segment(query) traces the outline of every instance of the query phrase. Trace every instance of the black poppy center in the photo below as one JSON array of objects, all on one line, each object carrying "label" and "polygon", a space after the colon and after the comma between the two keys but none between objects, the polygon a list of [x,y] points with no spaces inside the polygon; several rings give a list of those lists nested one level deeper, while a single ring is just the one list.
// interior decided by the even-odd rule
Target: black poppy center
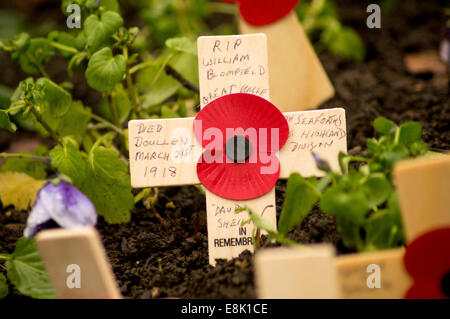
[{"label": "black poppy center", "polygon": [[229,159],[236,163],[244,163],[250,156],[252,152],[252,148],[250,143],[247,137],[240,135],[236,135],[229,139],[226,144],[226,154]]},{"label": "black poppy center", "polygon": [[450,271],[449,271],[442,277],[441,282],[441,288],[444,294],[449,298],[450,298]]}]

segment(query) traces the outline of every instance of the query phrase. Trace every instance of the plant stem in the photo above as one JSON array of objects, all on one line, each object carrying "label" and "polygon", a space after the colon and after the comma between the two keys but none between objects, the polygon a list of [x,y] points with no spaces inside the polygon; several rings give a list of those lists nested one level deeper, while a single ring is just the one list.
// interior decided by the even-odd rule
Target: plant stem
[{"label": "plant stem", "polygon": [[147,95],[151,90],[162,74],[165,68],[168,64],[170,60],[174,55],[174,53],[170,53],[166,58],[161,66],[157,72],[150,85],[146,92]]},{"label": "plant stem", "polygon": [[79,52],[78,50],[72,47],[67,46],[53,41],[50,42],[50,43],[53,47],[58,49],[61,50],[68,52],[73,53],[75,54]]},{"label": "plant stem", "polygon": [[126,78],[127,86],[130,98],[132,102],[133,107],[135,114],[139,117],[141,117],[139,107],[140,103],[139,103],[138,99],[134,86],[131,73],[130,74],[130,70],[128,66],[128,48],[125,46],[123,49],[123,54],[127,62],[126,73]]},{"label": "plant stem", "polygon": [[27,106],[27,104],[25,103],[20,103],[20,104],[10,108],[6,109],[5,112],[8,113],[21,109]]},{"label": "plant stem", "polygon": [[116,132],[121,135],[125,135],[123,131],[120,127],[118,127],[112,123],[101,117],[93,113],[87,112],[83,113],[87,115],[88,115],[99,122],[103,123],[106,127],[110,128]]},{"label": "plant stem", "polygon": [[119,127],[121,126],[120,121],[118,114],[117,109],[115,105],[114,100],[113,93],[111,93],[110,98],[110,102],[108,103],[110,112],[115,126]]},{"label": "plant stem", "polygon": [[234,15],[236,14],[236,6],[232,4],[223,3],[217,2],[209,2],[208,5],[211,12],[219,13],[223,14]]},{"label": "plant stem", "polygon": [[256,230],[255,239],[255,250],[258,250],[260,248],[261,244],[261,230],[259,228]]},{"label": "plant stem", "polygon": [[129,69],[130,74],[133,74],[138,71],[147,67],[148,67],[155,63],[154,62],[153,60],[148,60],[141,63],[137,64],[131,68],[130,67],[130,71]]},{"label": "plant stem", "polygon": [[49,75],[47,73],[42,65],[36,62],[36,61],[31,55],[28,51],[26,54],[27,57],[39,71],[45,78],[50,79]]},{"label": "plant stem", "polygon": [[8,254],[0,254],[0,260],[7,260],[11,259],[11,256]]},{"label": "plant stem", "polygon": [[36,119],[44,128],[50,135],[54,140],[59,141],[59,138],[55,131],[45,122],[41,116],[36,110],[35,108],[32,108],[32,112]]},{"label": "plant stem", "polygon": [[[166,72],[166,73],[170,75],[178,81],[186,88],[198,94],[199,94],[199,90],[198,86],[197,86],[188,80],[182,75],[168,64],[168,63],[170,59],[166,59],[168,60],[163,63],[163,68]],[[132,74],[140,70],[150,66],[156,63],[152,60],[148,60],[146,61],[138,64],[129,69],[131,74]],[[161,75],[162,67],[155,76],[155,79],[158,80]],[[150,89],[154,85],[153,80]],[[172,56],[169,57],[172,58]]]},{"label": "plant stem", "polygon": [[166,65],[165,68],[166,73],[170,75],[180,82],[184,87],[198,94],[200,94],[200,92],[198,86],[197,86],[185,78],[177,71],[169,65]]},{"label": "plant stem", "polygon": [[156,217],[163,227],[167,229],[168,227],[167,223],[156,210],[153,204],[151,202],[150,204],[151,208]]},{"label": "plant stem", "polygon": [[[113,94],[111,94],[110,99],[109,108],[113,118],[113,121],[116,127],[121,127],[121,125],[116,106],[114,102]],[[126,143],[124,134],[119,136],[120,142],[120,153],[126,154]]]},{"label": "plant stem", "polygon": [[49,166],[50,166],[50,161],[46,158],[40,156],[24,154],[14,153],[7,153],[1,152],[0,154],[0,158],[18,158],[29,159],[39,161]]}]

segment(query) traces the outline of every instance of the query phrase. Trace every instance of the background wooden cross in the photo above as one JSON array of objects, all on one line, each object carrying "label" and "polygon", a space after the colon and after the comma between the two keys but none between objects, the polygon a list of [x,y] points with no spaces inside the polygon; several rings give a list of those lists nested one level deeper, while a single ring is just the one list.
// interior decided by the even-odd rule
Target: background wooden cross
[{"label": "background wooden cross", "polygon": [[300,22],[294,10],[283,18],[273,23],[262,26],[254,26],[249,24],[239,15],[239,26],[241,34],[265,33],[268,39],[269,67],[271,71],[270,83],[271,100],[281,111],[294,111],[315,108],[334,95],[334,89]]},{"label": "background wooden cross", "polygon": [[[163,119],[135,120],[129,122],[130,167],[132,187],[154,187],[199,184],[196,172],[196,164],[203,150],[193,136],[193,118],[182,118],[178,119]],[[262,34],[253,35],[200,37],[198,43],[200,90],[201,107],[224,95],[235,93],[248,93],[258,95],[269,100],[269,72],[267,60],[267,47],[266,36]],[[293,172],[300,172],[303,176],[322,175],[316,166],[311,154],[312,149],[329,162],[332,168],[338,169],[337,155],[341,151],[346,151],[346,133],[345,112],[342,108],[313,111],[284,113],[290,128],[290,136],[285,146],[279,153],[281,167],[280,178],[286,178]],[[275,192],[273,188],[270,192],[256,199],[245,201],[234,201],[225,199],[205,190],[206,196],[208,232],[209,262],[214,265],[216,258],[233,258],[246,249],[253,250],[252,237],[253,225],[240,226],[241,222],[249,218],[246,212],[235,214],[235,208],[245,206],[249,207],[255,212],[261,214],[276,228],[276,217]],[[235,246],[230,239],[244,237],[248,239]]]},{"label": "background wooden cross", "polygon": [[[404,259],[405,248],[399,248],[367,253],[352,254],[331,258],[332,252],[328,251],[328,258],[323,257],[324,253],[313,248],[309,249],[292,249],[283,251],[284,256],[281,258],[276,248],[256,255],[256,280],[260,298],[311,298],[327,296],[334,296],[338,298],[403,298],[413,281],[404,266]],[[425,157],[399,162],[394,169],[395,182],[397,187],[403,222],[407,243],[434,229],[444,227],[450,227],[450,196],[448,196],[450,187],[450,155],[434,157]],[[380,288],[369,287],[368,283],[369,277],[374,271],[379,266],[380,276]],[[296,289],[289,288],[283,292],[283,288],[290,284],[301,273],[301,278],[310,278],[301,281]],[[322,292],[318,294],[316,285],[322,286]]]},{"label": "background wooden cross", "polygon": [[60,299],[115,299],[122,298],[105,251],[99,235],[96,229],[92,227],[86,227],[75,229],[60,229],[41,231],[36,237],[37,245],[56,295]]}]

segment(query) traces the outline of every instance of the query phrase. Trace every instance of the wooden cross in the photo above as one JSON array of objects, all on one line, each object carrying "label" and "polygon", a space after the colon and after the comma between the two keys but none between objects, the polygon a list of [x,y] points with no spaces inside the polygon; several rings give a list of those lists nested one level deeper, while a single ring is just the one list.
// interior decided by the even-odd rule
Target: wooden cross
[{"label": "wooden cross", "polygon": [[57,297],[60,299],[120,299],[121,295],[99,235],[96,229],[92,227],[86,227],[75,229],[60,229],[41,231],[36,237],[37,246],[44,263]]},{"label": "wooden cross", "polygon": [[330,98],[334,95],[334,89],[304,30],[297,17],[295,11],[291,11],[288,15],[276,22],[262,26],[254,26],[249,24],[239,15],[239,21],[240,33],[245,34],[262,33],[266,34],[268,39],[269,67],[271,74],[270,81],[271,101],[275,105],[282,111],[295,111],[315,108]]},{"label": "wooden cross", "polygon": [[[129,122],[130,169],[132,186],[138,188],[200,184],[196,172],[197,162],[203,150],[194,137],[193,130],[193,118],[180,118],[178,119],[160,119],[134,120]],[[269,100],[269,71],[267,59],[267,43],[265,34],[203,37],[198,38],[198,49],[201,107],[222,96],[234,93],[248,93],[258,95]],[[279,153],[281,167],[280,178],[287,178],[292,172],[298,172],[305,176],[321,176],[322,172],[318,170],[310,151],[315,152],[328,161],[333,169],[338,169],[337,155],[341,151],[346,151],[346,134],[345,111],[339,108],[323,110],[284,113],[289,124],[290,134],[288,141]],[[241,225],[248,217],[247,212],[235,213],[235,208],[246,206],[264,217],[276,228],[276,219],[275,190],[273,190],[258,198],[246,201],[235,201],[222,198],[205,189],[208,231],[209,262],[214,266],[216,257],[228,259],[237,256],[245,249],[253,250],[252,238],[253,224]]]},{"label": "wooden cross", "polygon": [[[330,259],[330,251],[327,258],[320,259],[316,256],[323,253],[315,248],[307,249],[292,249],[281,258],[276,250],[257,253],[255,258],[256,280],[259,298],[314,298],[318,296],[329,295],[352,299],[367,298],[404,298],[405,294],[413,282],[404,265],[405,247],[374,252],[344,255]],[[427,232],[437,228],[450,227],[450,199],[449,195],[450,183],[450,155],[434,157],[425,157],[402,161],[395,165],[394,172],[395,181],[397,188],[407,242],[410,242]],[[373,285],[370,277],[379,273],[379,288]],[[297,275],[301,279],[296,289],[289,287],[286,291],[286,286],[297,280]],[[326,276],[326,281],[320,281],[319,275]],[[322,290],[319,295],[318,284]],[[320,274],[315,270],[320,268]]]},{"label": "wooden cross", "polygon": [[335,253],[334,247],[330,244],[320,244],[316,245],[312,245],[308,248],[269,248],[257,253],[255,257],[255,279],[258,297],[264,299],[333,299],[340,298],[340,292],[338,282],[337,272],[333,261]]}]

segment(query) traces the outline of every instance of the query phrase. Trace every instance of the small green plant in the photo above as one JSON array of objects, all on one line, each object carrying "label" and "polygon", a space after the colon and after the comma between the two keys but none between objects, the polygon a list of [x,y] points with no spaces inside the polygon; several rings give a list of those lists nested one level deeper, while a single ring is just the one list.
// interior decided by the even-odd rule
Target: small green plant
[{"label": "small green plant", "polygon": [[365,48],[361,39],[357,32],[353,29],[342,24],[339,20],[336,4],[331,0],[312,0],[310,1],[301,1],[296,9],[297,14],[303,25],[308,36],[314,39],[316,35],[320,38],[315,45],[316,49],[320,51],[326,49],[330,50],[333,53],[347,59],[359,61],[363,60],[365,56]]},{"label": "small green plant", "polygon": [[250,212],[251,219],[258,228],[266,230],[269,238],[285,244],[292,244],[287,235],[295,226],[299,225],[314,206],[318,205],[321,211],[335,216],[339,232],[346,247],[359,251],[369,251],[401,246],[404,242],[402,226],[395,188],[392,179],[392,168],[396,162],[406,158],[424,155],[428,153],[428,147],[421,141],[422,127],[418,122],[407,122],[399,126],[387,119],[380,117],[374,121],[374,129],[380,137],[367,139],[367,150],[364,157],[358,157],[339,153],[340,172],[332,172],[327,162],[314,155],[318,168],[327,173],[320,180],[315,177],[305,178],[296,173],[291,175],[287,183],[287,190],[285,202],[278,223],[278,231],[271,229],[262,217]]},{"label": "small green plant", "polygon": [[[72,0],[65,0],[61,2],[64,14],[70,3],[81,7],[82,28],[64,31],[54,30],[43,36],[34,37],[24,32],[0,41],[0,51],[6,51],[29,77],[21,82],[14,91],[0,85],[0,128],[14,133],[18,130],[31,131],[52,139],[55,146],[51,148],[40,146],[33,152],[11,153],[0,153],[0,158],[7,159],[1,168],[0,177],[11,178],[9,182],[20,186],[13,192],[0,187],[0,196],[4,204],[15,206],[17,210],[28,209],[34,194],[29,194],[30,185],[41,185],[57,175],[70,182],[87,196],[95,206],[97,212],[107,223],[124,223],[129,221],[136,202],[142,200],[151,203],[145,189],[135,197],[132,192],[128,167],[128,140],[126,124],[130,119],[161,117],[185,117],[188,109],[198,104],[198,81],[196,47],[193,40],[198,30],[190,23],[193,18],[186,19],[182,29],[177,27],[180,21],[176,20],[169,39],[157,30],[150,36],[147,28],[126,27],[117,0]],[[0,254],[0,267],[6,270],[6,276],[0,273],[0,299],[8,294],[7,278],[22,294],[36,298],[48,298],[55,297],[33,239],[20,238],[13,254]],[[72,80],[75,73],[82,76],[95,94],[101,97],[98,105],[87,105],[82,101],[74,98],[74,82],[57,82],[48,72],[50,61],[58,55],[66,60],[67,72],[65,78]],[[183,1],[166,1],[166,5],[181,15],[190,10],[198,10],[207,1],[189,1],[189,6],[178,7]],[[147,44],[158,37],[150,52]],[[162,3],[154,1],[148,7],[152,8]],[[22,181],[29,181],[29,185],[24,186]],[[40,188],[34,186],[34,193]],[[23,178],[28,175],[31,179]]]},{"label": "small green plant", "polygon": [[[69,4],[74,3],[80,6],[83,19],[83,28],[69,31],[52,31],[45,37],[32,38],[28,33],[20,33],[13,39],[0,41],[0,49],[10,54],[11,58],[18,63],[24,72],[33,76],[22,81],[10,99],[10,103],[0,105],[0,128],[14,132],[18,129],[36,131],[53,139],[58,145],[49,150],[42,146],[33,153],[21,154],[0,154],[8,160],[1,170],[22,172],[39,179],[46,179],[47,175],[55,172],[66,175],[70,181],[93,201],[99,214],[109,223],[121,223],[129,221],[134,204],[127,163],[128,153],[128,142],[126,124],[130,119],[158,117],[182,117],[186,115],[188,105],[194,106],[198,101],[196,43],[185,37],[175,37],[165,41],[158,57],[153,57],[142,44],[146,39],[138,28],[125,26],[116,0],[100,2],[100,7],[95,0],[62,1],[63,12]],[[70,82],[58,83],[51,79],[45,67],[57,53],[66,59],[68,77],[77,72],[84,74],[87,84],[102,97],[99,105],[89,107],[79,100],[74,100],[71,91],[74,85]]]},{"label": "small green plant", "polygon": [[0,273],[0,299],[5,298],[8,293],[7,277],[11,283],[24,295],[36,298],[45,299],[56,298],[49,279],[46,273],[43,263],[37,250],[35,242],[33,238],[28,239],[23,237],[19,240],[13,253],[11,254],[0,254],[0,260],[5,262],[4,266],[0,265],[0,267],[5,268],[7,276]]}]

